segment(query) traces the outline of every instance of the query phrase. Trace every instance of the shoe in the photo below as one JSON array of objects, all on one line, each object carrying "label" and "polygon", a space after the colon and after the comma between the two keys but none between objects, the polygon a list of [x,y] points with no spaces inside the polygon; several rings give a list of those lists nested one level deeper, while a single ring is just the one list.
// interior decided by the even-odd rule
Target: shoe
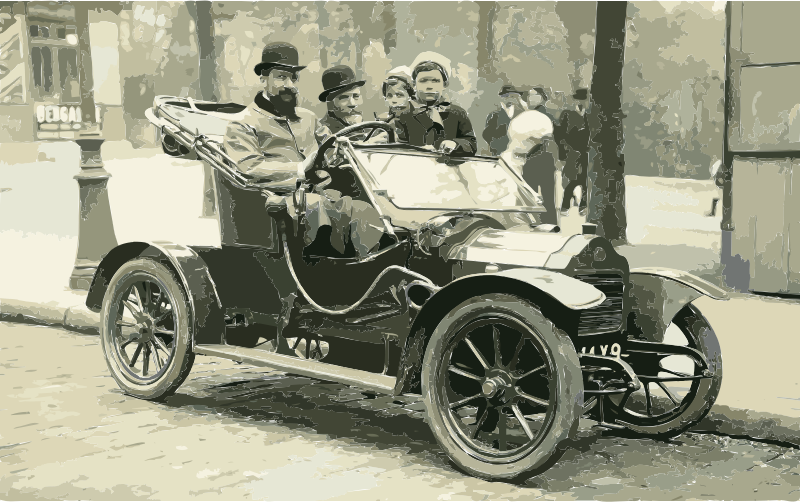
[{"label": "shoe", "polygon": [[568,209],[566,210],[561,210],[560,212],[561,216],[567,217],[568,215],[569,217],[570,210]]}]

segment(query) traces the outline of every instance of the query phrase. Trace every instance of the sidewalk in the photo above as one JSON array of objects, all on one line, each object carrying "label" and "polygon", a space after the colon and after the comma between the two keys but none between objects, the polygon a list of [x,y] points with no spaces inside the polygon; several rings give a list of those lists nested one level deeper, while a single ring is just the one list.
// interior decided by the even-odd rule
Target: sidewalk
[{"label": "sidewalk", "polygon": [[[100,316],[85,309],[85,292],[75,292],[66,288],[77,250],[77,185],[71,177],[78,171],[76,160],[9,166],[0,163],[0,184],[13,190],[2,194],[0,219],[0,320],[53,325],[97,335]],[[794,369],[797,330],[792,322],[800,315],[800,300],[788,300],[733,293],[730,301],[719,302],[703,297],[694,303],[703,311],[720,339],[724,361],[723,388],[711,412],[695,429],[800,445],[800,377]],[[110,174],[109,193],[118,241],[186,238],[212,245],[217,221],[202,217],[202,166],[196,162],[170,159],[153,151],[132,152],[103,159]],[[710,183],[628,177],[628,204],[638,209],[629,213],[629,239],[633,244],[620,248],[633,267],[658,266],[687,270],[719,284],[719,241],[719,219],[704,216],[716,191]],[[570,216],[562,220],[563,232],[575,232],[583,221],[574,207]],[[162,219],[152,217],[146,231],[132,229],[142,214],[165,215]],[[32,171],[37,171],[36,181],[30,181]]]}]

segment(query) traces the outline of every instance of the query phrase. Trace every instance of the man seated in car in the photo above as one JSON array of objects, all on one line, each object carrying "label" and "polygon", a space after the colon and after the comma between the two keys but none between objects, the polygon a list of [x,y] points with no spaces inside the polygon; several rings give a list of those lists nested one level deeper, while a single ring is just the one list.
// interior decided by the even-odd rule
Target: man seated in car
[{"label": "man seated in car", "polygon": [[[224,140],[225,150],[235,163],[238,170],[262,181],[267,189],[284,193],[294,190],[299,175],[303,175],[312,166],[317,153],[318,143],[331,135],[331,131],[317,119],[313,112],[297,106],[297,87],[298,73],[306,66],[300,66],[297,48],[289,44],[278,42],[269,44],[262,51],[262,62],[255,66],[255,71],[261,78],[264,88],[247,108],[228,124]],[[359,256],[365,256],[376,248],[383,234],[383,223],[375,209],[367,203],[349,198],[331,190],[306,196],[306,244],[312,243],[323,226],[333,227],[329,245],[338,253],[344,253],[347,242],[352,242]],[[357,227],[363,227],[358,235],[354,237]]]},{"label": "man seated in car", "polygon": [[446,153],[475,154],[477,150],[477,140],[470,121],[465,110],[459,106],[445,101],[443,94],[449,83],[450,61],[442,55],[432,52],[423,52],[417,57],[412,65],[412,73],[417,101],[413,103],[411,109],[395,118],[395,126],[399,141],[434,150],[439,150]]}]

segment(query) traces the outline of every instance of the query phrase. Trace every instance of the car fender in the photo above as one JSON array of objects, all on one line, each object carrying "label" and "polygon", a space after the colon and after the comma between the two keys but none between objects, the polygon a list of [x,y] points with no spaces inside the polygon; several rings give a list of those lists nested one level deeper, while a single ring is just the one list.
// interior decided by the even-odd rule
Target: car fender
[{"label": "car fender", "polygon": [[191,248],[164,241],[154,242],[131,242],[118,246],[106,255],[97,268],[90,287],[86,302],[87,307],[92,311],[99,312],[107,289],[112,278],[118,269],[129,260],[140,257],[152,258],[169,267],[176,273],[188,297],[194,339],[194,343],[222,343],[225,329],[224,312],[218,292],[205,261]]},{"label": "car fender", "polygon": [[552,318],[556,318],[560,315],[569,315],[569,311],[588,309],[600,305],[606,298],[603,292],[591,285],[574,278],[549,270],[530,268],[518,268],[495,273],[477,274],[466,276],[452,282],[431,296],[422,306],[411,327],[403,345],[395,393],[397,395],[416,391],[419,387],[422,361],[430,336],[443,317],[447,315],[462,302],[472,297],[490,293],[507,293],[531,300]]},{"label": "car fender", "polygon": [[630,333],[651,341],[663,342],[665,331],[677,313],[683,308],[698,298],[705,296],[719,300],[728,300],[728,294],[717,286],[686,272],[664,268],[637,268],[630,270],[630,287],[627,297],[629,310],[624,329]]}]

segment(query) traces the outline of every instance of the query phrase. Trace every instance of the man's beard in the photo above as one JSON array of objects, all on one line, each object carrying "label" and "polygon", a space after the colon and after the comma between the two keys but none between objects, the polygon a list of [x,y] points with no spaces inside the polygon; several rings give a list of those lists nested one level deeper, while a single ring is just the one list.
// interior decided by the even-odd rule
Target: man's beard
[{"label": "man's beard", "polygon": [[[286,90],[280,90],[277,95],[267,94],[268,99],[275,109],[281,116],[293,119],[297,118],[295,109],[297,106],[297,94],[294,92]],[[286,99],[283,97],[288,97],[291,99]]]}]

